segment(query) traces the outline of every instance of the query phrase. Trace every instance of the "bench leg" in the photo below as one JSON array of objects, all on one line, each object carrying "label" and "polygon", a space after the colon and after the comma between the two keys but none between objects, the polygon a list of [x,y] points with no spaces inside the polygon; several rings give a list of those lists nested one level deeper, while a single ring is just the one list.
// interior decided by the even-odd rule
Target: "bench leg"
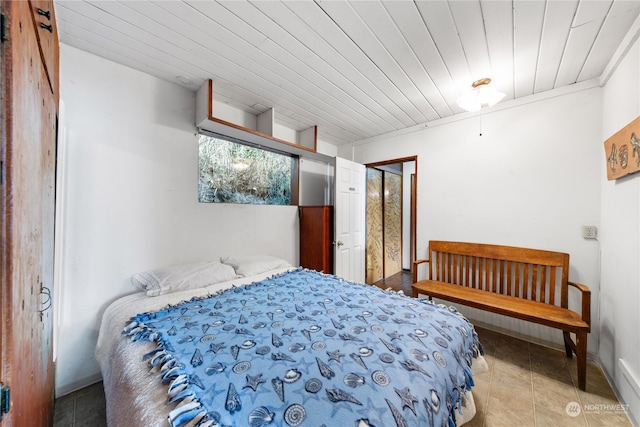
[{"label": "bench leg", "polygon": [[572,345],[573,343],[570,334],[570,332],[564,331],[563,332],[564,341],[565,347],[566,355],[568,358],[572,358],[573,351],[572,350]]},{"label": "bench leg", "polygon": [[572,358],[572,353],[575,352],[577,360],[578,385],[581,390],[586,391],[586,379],[587,357],[587,332],[580,332],[576,333],[576,341],[574,344],[569,332],[563,330],[563,338],[564,336],[566,354],[568,358]]},{"label": "bench leg", "polygon": [[[417,290],[413,290],[412,293],[412,297],[414,298],[418,298],[419,296],[419,292]],[[429,301],[433,301],[433,300],[432,296],[428,295],[426,295],[426,296]]]},{"label": "bench leg", "polygon": [[579,388],[584,391],[586,390],[586,379],[587,357],[587,331],[583,332],[576,333],[576,353],[577,359],[578,381]]}]

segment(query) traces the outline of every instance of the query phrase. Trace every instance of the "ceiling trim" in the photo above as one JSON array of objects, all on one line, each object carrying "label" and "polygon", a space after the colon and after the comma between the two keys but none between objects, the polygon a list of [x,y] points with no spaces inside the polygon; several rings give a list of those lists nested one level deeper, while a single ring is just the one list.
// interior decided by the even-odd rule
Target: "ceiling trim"
[{"label": "ceiling trim", "polygon": [[621,43],[614,53],[604,70],[601,76],[601,86],[605,86],[608,81],[620,64],[636,41],[640,38],[640,16],[637,17],[630,29]]}]

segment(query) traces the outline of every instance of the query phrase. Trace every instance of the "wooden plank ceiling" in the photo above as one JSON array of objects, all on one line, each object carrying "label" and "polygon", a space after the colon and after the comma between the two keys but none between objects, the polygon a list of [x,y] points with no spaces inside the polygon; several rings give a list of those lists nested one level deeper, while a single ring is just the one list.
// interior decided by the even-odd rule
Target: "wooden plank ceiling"
[{"label": "wooden plank ceiling", "polygon": [[353,142],[462,113],[455,100],[478,78],[490,77],[499,90],[506,93],[505,100],[520,98],[599,77],[640,14],[640,0],[545,0],[315,1],[95,1],[55,0],[61,42],[197,91],[207,79],[213,79],[216,99],[256,114],[274,107],[278,123],[300,130],[318,124],[320,140],[337,145]]}]

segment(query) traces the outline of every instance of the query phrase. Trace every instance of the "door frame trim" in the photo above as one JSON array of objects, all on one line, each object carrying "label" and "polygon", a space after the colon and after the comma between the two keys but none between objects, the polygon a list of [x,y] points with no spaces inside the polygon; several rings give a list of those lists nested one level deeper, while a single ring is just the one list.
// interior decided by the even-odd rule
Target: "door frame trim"
[{"label": "door frame trim", "polygon": [[414,183],[413,187],[410,190],[411,201],[410,206],[410,254],[410,272],[413,273],[414,267],[414,262],[416,259],[416,241],[417,229],[416,225],[417,211],[418,177],[418,155],[410,156],[363,164],[368,168],[371,167],[376,167],[391,164],[411,162],[411,161],[415,162]]}]

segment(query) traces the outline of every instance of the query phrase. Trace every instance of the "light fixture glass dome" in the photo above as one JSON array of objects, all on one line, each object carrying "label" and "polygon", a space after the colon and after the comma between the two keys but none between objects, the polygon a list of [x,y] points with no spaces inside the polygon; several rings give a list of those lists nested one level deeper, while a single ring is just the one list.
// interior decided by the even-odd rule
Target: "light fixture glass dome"
[{"label": "light fixture glass dome", "polygon": [[482,108],[488,106],[492,106],[496,104],[504,98],[505,94],[496,90],[494,86],[491,85],[491,79],[487,78],[476,80],[472,85],[472,89],[458,98],[457,102],[458,106],[467,111],[471,112],[478,111]]}]

